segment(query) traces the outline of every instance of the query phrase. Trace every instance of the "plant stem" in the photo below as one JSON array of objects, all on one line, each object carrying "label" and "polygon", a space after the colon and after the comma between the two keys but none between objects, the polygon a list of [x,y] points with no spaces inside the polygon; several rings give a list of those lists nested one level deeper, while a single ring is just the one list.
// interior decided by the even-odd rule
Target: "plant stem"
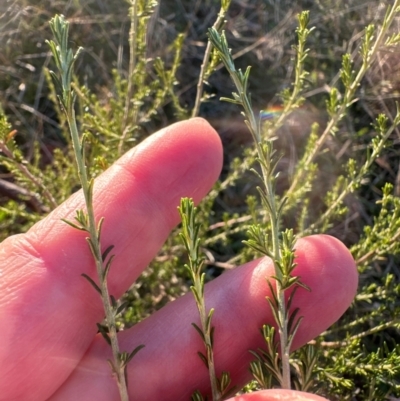
[{"label": "plant stem", "polygon": [[77,212],[77,220],[80,226],[75,225],[67,221],[71,225],[89,233],[87,240],[95,262],[99,283],[99,287],[90,277],[89,280],[100,293],[107,321],[108,335],[107,337],[111,345],[113,357],[112,369],[116,376],[120,395],[121,401],[129,401],[127,385],[125,376],[126,360],[123,359],[119,349],[116,326],[114,305],[112,305],[107,285],[107,272],[111,262],[106,263],[102,255],[100,239],[102,219],[96,225],[93,203],[93,179],[89,179],[84,157],[85,144],[84,137],[80,139],[76,121],[75,108],[75,95],[72,89],[73,71],[73,66],[81,49],[80,47],[75,55],[68,46],[68,32],[69,24],[63,17],[57,15],[49,22],[56,42],[48,41],[60,74],[61,81],[54,72],[50,72],[60,93],[59,98],[66,117],[70,132],[78,171],[86,206],[86,213],[81,210]]},{"label": "plant stem", "polygon": [[284,277],[280,267],[282,259],[280,249],[279,213],[277,212],[282,206],[277,207],[275,197],[273,178],[274,170],[272,140],[267,140],[263,141],[261,133],[260,121],[256,119],[247,92],[247,84],[250,71],[248,67],[245,73],[236,70],[224,34],[220,35],[216,30],[211,29],[209,34],[211,43],[215,46],[237,89],[237,93],[233,93],[233,99],[223,99],[240,105],[243,107],[247,125],[253,137],[257,150],[259,163],[261,167],[261,177],[271,224],[272,252],[266,251],[266,254],[270,254],[274,263],[276,279],[276,297],[278,301],[277,309],[278,319],[277,324],[279,328],[282,370],[282,380],[281,385],[283,388],[290,389],[290,372],[288,332],[288,313],[284,294],[284,290],[281,286],[281,282]]},{"label": "plant stem", "polygon": [[[212,43],[208,40],[201,68],[197,85],[197,91],[196,95],[195,104],[192,113],[192,118],[198,116],[202,99],[203,93],[204,82],[207,78],[206,74],[206,70],[208,66],[210,61],[210,57],[212,49]],[[231,0],[221,0],[221,7],[217,17],[217,19],[213,25],[213,28],[219,31],[222,29],[225,23],[225,17],[229,7]]]},{"label": "plant stem", "polygon": [[[212,393],[212,401],[221,401],[221,394],[218,389],[218,385],[215,367],[212,340],[210,332],[207,328],[207,315],[205,303],[203,298],[201,298],[201,301],[198,307],[200,318],[201,323],[201,327],[203,331],[204,336],[204,340],[206,348],[208,368],[211,387]],[[201,291],[201,284],[200,279],[195,280],[194,285],[197,291]]]},{"label": "plant stem", "polygon": [[48,201],[52,210],[56,208],[58,205],[56,201],[48,189],[42,181],[34,176],[24,164],[20,162],[16,162],[13,152],[10,150],[5,142],[0,142],[0,149],[7,157],[15,162],[15,166],[35,185],[39,188],[41,188],[45,197]]},{"label": "plant stem", "polygon": [[80,180],[87,210],[89,235],[92,244],[97,274],[99,278],[99,285],[101,292],[101,296],[106,317],[114,364],[121,401],[129,401],[127,385],[125,375],[125,369],[120,359],[120,352],[117,335],[115,315],[111,303],[106,279],[102,279],[105,266],[103,261],[96,221],[94,213],[93,204],[91,200],[88,176],[84,160],[81,156],[82,155],[79,135],[76,123],[75,112],[72,106],[67,112],[67,119],[69,126],[76,158],[78,173]]},{"label": "plant stem", "polygon": [[[393,6],[389,8],[385,19],[367,58],[363,60],[363,62],[356,76],[350,86],[345,91],[344,98],[335,114],[331,118],[322,134],[317,141],[313,149],[310,153],[305,161],[304,165],[307,166],[311,164],[320,151],[328,136],[346,114],[346,110],[354,101],[354,95],[362,80],[366,73],[369,69],[372,61],[375,57],[380,49],[385,36],[393,21],[397,13],[400,6],[400,0],[395,0]],[[294,178],[286,194],[288,198],[294,193],[297,187],[302,181],[304,174],[307,169],[301,169]]]},{"label": "plant stem", "polygon": [[[118,149],[118,153],[121,155],[123,151],[123,147],[129,130],[128,121],[130,109],[130,106],[133,94],[133,77],[136,65],[136,43],[138,24],[138,0],[131,0],[130,15],[131,13],[131,23],[129,37],[129,50],[130,48],[129,57],[128,87],[125,101],[124,114],[122,124],[122,135],[119,142]],[[136,114],[133,119],[136,120]]]},{"label": "plant stem", "polygon": [[283,124],[288,115],[296,108],[302,105],[304,99],[301,95],[301,91],[303,90],[304,80],[308,74],[304,69],[304,63],[309,51],[306,47],[306,41],[310,33],[314,28],[309,29],[307,26],[309,21],[309,12],[306,11],[298,15],[299,25],[297,30],[298,38],[298,43],[296,47],[295,77],[294,78],[293,89],[288,99],[284,99],[284,107],[282,112],[277,119],[273,121],[271,128],[266,130],[267,138],[271,138]]},{"label": "plant stem", "polygon": [[398,111],[393,124],[387,130],[381,138],[379,142],[373,147],[372,152],[368,157],[366,161],[359,171],[357,175],[352,179],[347,184],[345,188],[324,213],[306,230],[305,229],[305,234],[309,234],[314,231],[321,224],[329,218],[331,214],[349,193],[352,192],[354,185],[357,185],[368,172],[371,166],[379,156],[384,148],[390,136],[394,131],[400,122],[400,112]]},{"label": "plant stem", "polygon": [[[206,350],[206,355],[199,353],[200,357],[206,365],[208,370],[213,401],[220,401],[228,388],[222,388],[217,378],[216,374],[213,350],[213,328],[211,324],[214,309],[211,309],[207,314],[205,301],[204,290],[205,273],[201,272],[204,262],[204,258],[200,255],[199,248],[200,239],[198,235],[200,226],[196,221],[197,210],[194,206],[193,200],[187,198],[183,198],[178,209],[182,220],[182,233],[180,234],[189,257],[189,264],[185,265],[191,277],[193,284],[191,288],[198,310],[200,318],[200,327],[193,323],[192,324],[199,333],[204,343]],[[229,377],[229,373],[225,373],[225,378]],[[221,384],[224,380],[221,377]]]}]

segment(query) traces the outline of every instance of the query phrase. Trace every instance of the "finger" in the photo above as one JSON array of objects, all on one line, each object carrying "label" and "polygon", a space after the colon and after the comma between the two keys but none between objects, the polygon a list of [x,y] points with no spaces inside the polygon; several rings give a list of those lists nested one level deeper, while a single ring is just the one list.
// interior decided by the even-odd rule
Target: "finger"
[{"label": "finger", "polygon": [[[135,357],[129,366],[129,385],[131,400],[164,401],[188,400],[196,389],[206,393],[209,389],[208,372],[198,356],[197,351],[204,351],[204,347],[197,332],[191,326],[192,321],[199,325],[198,313],[192,295],[187,294],[134,327],[120,334],[122,349],[129,352],[142,343],[146,346]],[[215,310],[212,322],[215,328],[214,347],[217,372],[229,371],[234,384],[241,386],[250,379],[248,368],[252,357],[248,351],[265,345],[259,330],[264,323],[274,324],[273,315],[264,297],[271,295],[265,278],[273,275],[273,265],[270,259],[265,258],[247,264],[224,274],[206,286],[206,303],[209,308],[214,306]],[[294,348],[301,346],[326,329],[340,317],[350,304],[355,294],[358,280],[354,261],[349,252],[342,243],[332,237],[320,235],[302,239],[297,242],[297,266],[294,273],[301,276],[302,281],[311,288],[311,293],[301,289],[296,293],[293,305],[299,308],[303,320],[294,341]],[[114,401],[119,400],[115,383],[106,360],[110,356],[108,347],[102,338],[97,337],[76,371],[50,401],[72,401],[79,395],[80,400]]]},{"label": "finger", "polygon": [[307,393],[289,390],[273,389],[275,390],[270,390],[260,391],[252,393],[241,395],[230,399],[227,401],[328,401],[328,400],[319,396]]},{"label": "finger", "polygon": [[[46,399],[65,380],[89,346],[96,332],[96,324],[104,314],[99,296],[80,274],[84,273],[95,279],[96,275],[93,260],[85,240],[86,235],[62,222],[61,217],[73,220],[76,210],[84,208],[82,193],[78,192],[26,234],[10,238],[2,243],[0,249],[0,324],[1,330],[0,365],[3,370],[0,376],[0,400],[38,400]],[[215,131],[201,118],[173,125],[152,136],[124,156],[96,180],[94,188],[94,205],[97,218],[104,216],[105,220],[102,233],[103,250],[113,243],[115,256],[109,277],[110,293],[118,298],[146,267],[179,219],[177,209],[181,197],[188,196],[198,201],[208,192],[220,173],[222,161],[222,150],[219,138]]]}]

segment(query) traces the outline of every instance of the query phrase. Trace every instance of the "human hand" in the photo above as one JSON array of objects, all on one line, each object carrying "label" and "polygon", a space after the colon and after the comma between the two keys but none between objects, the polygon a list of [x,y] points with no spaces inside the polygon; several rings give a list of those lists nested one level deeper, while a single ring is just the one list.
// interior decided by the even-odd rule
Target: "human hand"
[{"label": "human hand", "polygon": [[[7,401],[118,401],[119,395],[107,359],[111,357],[109,347],[97,332],[96,322],[101,321],[104,313],[99,296],[80,274],[96,277],[92,256],[84,239],[85,235],[62,222],[61,218],[73,219],[77,209],[85,208],[82,193],[78,192],[25,234],[10,237],[0,245],[0,401]],[[177,209],[181,197],[188,196],[199,202],[218,177],[222,163],[221,143],[215,131],[201,118],[173,125],[150,137],[125,155],[95,181],[94,200],[96,215],[105,217],[102,235],[103,247],[114,244],[115,257],[108,281],[111,295],[121,296],[149,263],[179,220]],[[208,391],[208,373],[196,353],[204,347],[191,323],[198,320],[193,296],[189,294],[170,304],[136,326],[119,334],[121,350],[131,350],[141,343],[145,345],[128,367],[129,387],[132,400],[188,400],[195,390]],[[273,318],[265,298],[269,292],[265,277],[273,274],[272,262],[265,257],[223,274],[205,287],[207,304],[216,308],[213,321],[215,328],[215,358],[218,369],[229,370],[234,383],[240,386],[249,379],[248,366],[252,357],[247,350],[264,346],[259,330],[263,323],[273,323]],[[295,272],[313,291],[297,291],[296,304],[304,318],[294,342],[295,349],[315,337],[339,318],[353,299],[357,285],[357,275],[354,262],[348,250],[335,238],[319,235],[299,240],[297,246],[297,267]],[[237,397],[235,401],[322,400],[315,396],[280,390],[269,390]]]}]

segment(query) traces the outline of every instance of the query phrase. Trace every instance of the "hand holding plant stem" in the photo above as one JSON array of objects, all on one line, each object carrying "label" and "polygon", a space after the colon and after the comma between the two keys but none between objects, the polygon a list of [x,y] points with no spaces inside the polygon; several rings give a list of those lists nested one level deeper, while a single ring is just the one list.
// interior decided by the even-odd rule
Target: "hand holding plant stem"
[{"label": "hand holding plant stem", "polygon": [[73,69],[74,64],[82,48],[79,48],[74,55],[68,44],[68,31],[69,25],[63,16],[56,16],[49,22],[55,41],[48,41],[61,79],[52,71],[51,75],[59,92],[59,99],[65,113],[69,127],[73,144],[79,176],[85,200],[87,211],[77,209],[75,218],[78,224],[65,220],[66,223],[79,230],[86,231],[90,235],[86,239],[94,259],[98,276],[99,285],[91,278],[85,274],[83,275],[100,295],[102,300],[106,317],[106,330],[99,325],[99,329],[105,339],[111,347],[113,355],[113,361],[109,361],[113,372],[115,374],[118,385],[121,401],[129,401],[126,377],[126,368],[128,363],[143,346],[138,346],[130,353],[120,351],[117,336],[116,322],[115,318],[118,312],[118,306],[113,296],[109,294],[107,283],[107,275],[111,266],[113,255],[109,257],[110,252],[114,246],[109,246],[103,253],[101,249],[101,230],[104,219],[102,218],[96,223],[93,206],[93,178],[89,179],[87,169],[85,165],[85,135],[80,139],[77,126],[75,112],[75,95],[72,89]]},{"label": "hand holding plant stem", "polygon": [[[93,274],[93,260],[80,233],[60,221],[61,216],[73,219],[76,208],[84,208],[84,194],[80,191],[26,233],[12,237],[0,244],[1,286],[6,285],[0,305],[0,326],[6,329],[2,332],[3,347],[0,356],[0,393],[4,400],[57,401],[73,400],[86,401],[113,401],[118,399],[118,392],[106,361],[110,356],[110,348],[96,332],[95,324],[105,314],[97,295],[79,275],[83,272]],[[205,120],[195,119],[175,124],[148,138],[96,178],[94,207],[106,220],[102,233],[103,241],[118,245],[118,256],[114,260],[108,280],[116,294],[122,294],[143,272],[179,221],[176,208],[182,196],[191,196],[197,203],[205,196],[219,176],[222,164],[222,148],[218,135]],[[195,352],[204,345],[191,325],[199,314],[191,293],[186,295],[131,328],[119,333],[119,340],[127,350],[145,342],[146,347],[136,355],[134,367],[128,368],[130,392],[138,400],[166,400],[189,399],[197,387],[204,393],[209,390],[209,374]],[[265,277],[273,275],[273,262],[268,258],[253,261],[226,273],[205,285],[206,301],[216,309],[212,320],[216,323],[214,353],[230,373],[234,384],[240,387],[248,381],[249,349],[263,345],[257,327],[264,322],[274,323],[273,313],[263,307],[266,293],[272,298],[270,289],[266,288]],[[351,255],[343,244],[330,236],[313,236],[298,240],[296,247],[298,275],[314,289],[311,293],[299,291],[295,298],[307,324],[301,325],[292,345],[297,348],[325,330],[345,312],[357,290],[357,272]],[[298,392],[274,390],[237,396],[235,400],[278,400],[284,396],[301,397]],[[322,400],[314,395],[300,393],[304,400]],[[146,216],[143,225],[135,224]]]}]

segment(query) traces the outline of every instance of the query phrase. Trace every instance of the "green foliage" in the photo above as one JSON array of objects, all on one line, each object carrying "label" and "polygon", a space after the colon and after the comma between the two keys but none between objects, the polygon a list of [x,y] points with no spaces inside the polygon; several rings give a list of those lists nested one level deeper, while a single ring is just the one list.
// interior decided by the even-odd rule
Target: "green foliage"
[{"label": "green foliage", "polygon": [[[82,186],[76,174],[73,144],[69,136],[67,118],[57,99],[62,84],[70,83],[76,96],[75,113],[90,176],[94,179],[130,147],[140,142],[157,128],[187,117],[192,111],[195,95],[190,89],[201,83],[199,111],[225,133],[230,130],[220,121],[233,120],[235,142],[226,137],[227,160],[221,180],[196,211],[197,239],[201,239],[200,276],[204,283],[225,270],[264,254],[275,258],[270,211],[275,208],[279,215],[278,229],[283,261],[276,264],[278,280],[285,289],[293,284],[290,274],[296,261],[292,259],[293,238],[316,232],[335,235],[349,246],[361,273],[359,294],[350,309],[336,325],[307,347],[291,355],[292,386],[339,400],[383,400],[400,396],[399,302],[400,202],[398,131],[399,116],[393,100],[398,100],[398,75],[389,60],[395,65],[399,34],[389,28],[398,18],[398,2],[392,2],[385,13],[381,2],[333,1],[298,2],[298,8],[311,8],[296,20],[292,2],[233,2],[225,17],[219,19],[220,3],[186,0],[171,4],[142,1],[76,1],[68,10],[41,0],[34,4],[41,13],[28,12],[32,2],[20,0],[21,7],[27,7],[16,27],[14,17],[4,24],[0,55],[1,72],[0,163],[2,170],[0,204],[1,239],[29,228]],[[117,329],[129,328],[187,290],[194,277],[184,266],[189,259],[176,229],[152,264],[114,307]],[[219,67],[216,52],[204,56],[206,29],[217,20],[219,32],[225,23],[227,42],[224,53],[231,47],[232,60],[225,60],[229,66],[253,65],[252,70],[236,75],[243,91],[237,91],[232,103],[244,104],[251,131],[257,135],[258,154],[250,146],[242,150],[241,125],[236,104],[218,104],[211,94],[228,95],[233,91],[226,72]],[[72,22],[69,44],[87,48],[66,75],[52,83],[47,60],[43,55],[44,40],[50,38],[46,20],[63,11]],[[251,369],[255,379],[243,391],[248,392],[282,383],[280,359],[276,357],[275,329],[266,326],[262,329],[266,347],[255,351]],[[279,98],[281,111],[275,118],[259,121],[255,109],[277,104]],[[295,329],[302,310],[285,317]],[[195,61],[208,61],[203,77]],[[125,364],[138,350],[120,354]],[[268,187],[259,182],[265,172],[272,186]],[[77,215],[79,225],[86,227],[85,215]],[[242,96],[249,89],[252,93],[252,101]],[[274,311],[278,298],[269,299]],[[205,25],[204,14],[214,17]],[[108,339],[109,333],[100,326],[99,330]],[[304,132],[296,136],[296,123]],[[187,12],[176,11],[180,3]],[[72,106],[65,98],[64,109]],[[125,33],[121,21],[130,28]],[[9,18],[12,7],[4,15]]]},{"label": "green foliage", "polygon": [[[202,339],[207,353],[198,352],[199,357],[204,363],[209,372],[213,401],[219,401],[223,399],[229,391],[231,379],[229,372],[222,372],[220,379],[216,376],[213,348],[214,340],[214,327],[211,325],[214,309],[212,308],[206,311],[204,291],[205,278],[206,274],[202,272],[204,259],[200,254],[200,242],[199,233],[200,225],[197,221],[197,210],[194,206],[193,201],[187,198],[183,198],[178,209],[182,220],[182,232],[180,235],[188,254],[189,264],[185,265],[191,277],[193,284],[190,288],[194,296],[199,313],[201,324],[201,328],[195,323],[191,323]],[[196,391],[192,397],[192,401],[200,401],[204,399],[200,392]]]},{"label": "green foliage", "polygon": [[400,235],[400,201],[399,197],[393,195],[393,185],[387,182],[382,189],[382,198],[377,202],[380,206],[379,214],[374,219],[373,225],[364,226],[364,234],[360,242],[353,246],[352,251],[359,267],[360,273],[371,267],[368,263],[373,259],[377,260],[391,254],[399,255],[399,250],[400,243],[398,239]]},{"label": "green foliage", "polygon": [[72,88],[73,67],[82,49],[80,47],[74,54],[68,43],[69,24],[63,15],[57,15],[49,21],[54,39],[47,42],[50,47],[58,72],[50,71],[57,91],[60,103],[68,124],[73,146],[79,179],[81,184],[85,202],[85,209],[76,210],[75,222],[62,219],[65,223],[78,230],[84,231],[87,235],[86,240],[93,257],[96,267],[98,284],[88,274],[81,274],[100,295],[103,304],[105,315],[105,326],[98,324],[99,331],[110,347],[114,358],[109,361],[112,372],[116,379],[121,401],[129,401],[127,382],[127,365],[144,345],[139,345],[132,352],[121,351],[117,336],[116,317],[122,308],[117,302],[113,295],[109,293],[107,277],[111,267],[114,255],[109,255],[115,245],[110,245],[103,252],[102,248],[101,235],[104,218],[96,219],[94,213],[93,191],[94,179],[90,175],[86,162],[86,156],[85,152],[87,135],[80,136],[78,131],[75,110],[75,93]]}]

